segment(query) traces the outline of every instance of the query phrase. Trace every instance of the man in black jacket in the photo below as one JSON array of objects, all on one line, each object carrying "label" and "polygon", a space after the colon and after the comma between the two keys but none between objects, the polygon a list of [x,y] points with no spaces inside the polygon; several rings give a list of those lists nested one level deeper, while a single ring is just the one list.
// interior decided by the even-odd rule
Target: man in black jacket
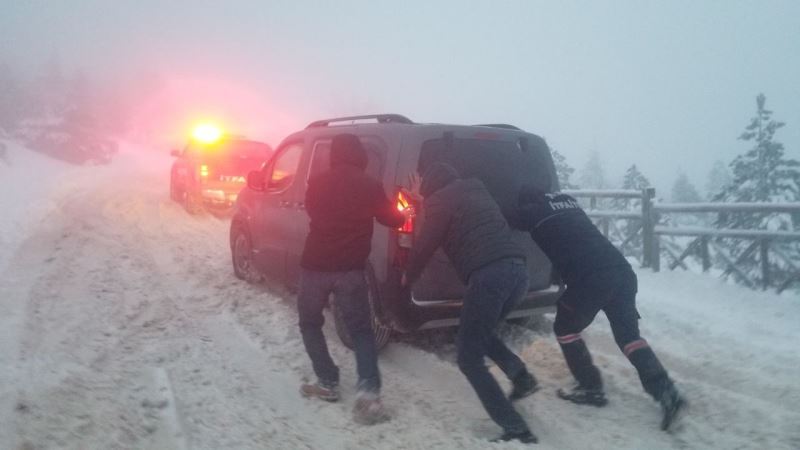
[{"label": "man in black jacket", "polygon": [[[425,221],[411,252],[403,284],[408,285],[417,280],[436,249],[441,246],[467,288],[464,296],[457,341],[459,367],[475,390],[484,407],[494,421],[503,428],[504,433],[498,440],[518,440],[529,443],[536,442],[536,438],[510,401],[521,398],[535,391],[536,381],[519,358],[495,335],[495,328],[527,291],[528,273],[524,252],[512,241],[512,233],[498,206],[481,181],[474,179],[460,179],[455,169],[446,164],[434,163],[424,174],[421,188],[424,204]],[[484,363],[484,356],[491,357],[514,384],[508,399]]]},{"label": "man in black jacket", "polygon": [[381,405],[379,395],[381,384],[366,281],[364,271],[370,250],[374,220],[390,227],[400,227],[406,219],[387,198],[381,183],[365,173],[368,161],[366,152],[357,136],[350,134],[343,134],[333,137],[330,153],[330,169],[309,180],[305,203],[310,220],[310,231],[307,237],[301,261],[301,280],[298,300],[299,324],[305,346],[318,379],[317,383],[301,385],[301,394],[329,401],[338,401],[339,370],[330,356],[322,329],[324,321],[323,309],[332,293],[353,341],[359,379],[357,387],[358,393],[354,411],[355,419],[362,423],[373,423],[388,419]]},{"label": "man in black jacket", "polygon": [[645,390],[662,405],[663,414],[662,429],[666,430],[684,402],[667,373],[646,341],[640,335],[638,325],[639,315],[636,308],[637,278],[626,259],[593,224],[574,198],[562,193],[551,194],[527,186],[520,192],[519,227],[529,231],[533,239],[548,257],[567,285],[566,291],[558,302],[554,330],[568,366],[578,385],[570,391],[559,390],[558,395],[562,398],[576,403],[603,406],[607,403],[599,370],[594,364],[580,333],[592,322],[599,311],[604,311],[609,321],[616,343],[636,369]]}]

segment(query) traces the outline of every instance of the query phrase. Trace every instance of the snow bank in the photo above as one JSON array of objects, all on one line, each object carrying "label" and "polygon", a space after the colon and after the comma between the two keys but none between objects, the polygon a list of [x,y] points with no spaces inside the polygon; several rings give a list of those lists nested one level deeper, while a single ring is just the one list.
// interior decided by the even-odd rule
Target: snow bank
[{"label": "snow bank", "polygon": [[4,156],[0,160],[0,269],[4,267],[9,256],[28,234],[28,230],[42,220],[57,206],[52,196],[52,190],[57,189],[65,174],[76,170],[74,166],[52,159],[30,150],[11,140],[0,139],[0,147],[5,147]]}]

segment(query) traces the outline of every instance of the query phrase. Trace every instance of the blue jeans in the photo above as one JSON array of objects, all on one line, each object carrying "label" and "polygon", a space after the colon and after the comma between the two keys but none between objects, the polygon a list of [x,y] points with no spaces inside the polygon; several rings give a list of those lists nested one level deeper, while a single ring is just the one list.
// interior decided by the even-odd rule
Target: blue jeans
[{"label": "blue jeans", "polygon": [[495,331],[497,325],[526,293],[528,285],[528,271],[524,259],[511,258],[496,261],[474,271],[468,281],[457,339],[458,355],[458,365],[472,386],[490,417],[507,432],[517,432],[528,431],[528,426],[513,406],[485,365],[484,357],[488,355],[510,379],[527,370],[523,362],[500,340]]},{"label": "blue jeans", "polygon": [[324,322],[323,310],[331,293],[337,306],[340,311],[353,342],[359,380],[358,390],[379,393],[381,383],[377,360],[377,352],[372,324],[372,317],[368,297],[368,288],[363,270],[340,272],[322,272],[302,269],[298,301],[299,325],[306,350],[311,360],[314,371],[320,383],[329,387],[339,385],[339,370],[330,355],[322,329]]}]

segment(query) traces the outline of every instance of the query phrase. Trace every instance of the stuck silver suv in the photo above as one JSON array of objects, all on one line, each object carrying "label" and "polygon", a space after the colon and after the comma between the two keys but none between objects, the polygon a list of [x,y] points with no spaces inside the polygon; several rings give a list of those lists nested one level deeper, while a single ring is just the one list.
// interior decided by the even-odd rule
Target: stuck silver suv
[{"label": "stuck silver suv", "polygon": [[[297,286],[300,270],[300,259],[309,225],[304,203],[307,181],[313,175],[328,168],[331,139],[342,132],[359,136],[369,155],[368,173],[383,182],[385,191],[395,198],[400,208],[410,200],[402,192],[408,185],[409,175],[416,172],[420,163],[434,158],[448,162],[464,176],[480,178],[495,198],[506,216],[513,221],[518,193],[522,185],[534,185],[557,191],[555,170],[549,149],[542,138],[509,125],[500,124],[471,126],[415,123],[401,115],[383,114],[316,121],[285,139],[260,171],[249,173],[247,185],[238,196],[230,231],[233,268],[237,277],[251,281],[264,277],[283,281],[290,289]],[[379,346],[384,345],[393,331],[410,332],[420,329],[457,325],[465,289],[445,255],[439,249],[412,290],[400,288],[400,278],[424,212],[397,229],[375,228],[367,272],[376,339]],[[524,232],[516,232],[519,245],[527,251],[530,282],[528,294],[509,315],[508,319],[524,319],[553,306],[564,289],[547,258]],[[333,301],[332,306],[337,332],[344,343],[350,346],[350,340]]]}]

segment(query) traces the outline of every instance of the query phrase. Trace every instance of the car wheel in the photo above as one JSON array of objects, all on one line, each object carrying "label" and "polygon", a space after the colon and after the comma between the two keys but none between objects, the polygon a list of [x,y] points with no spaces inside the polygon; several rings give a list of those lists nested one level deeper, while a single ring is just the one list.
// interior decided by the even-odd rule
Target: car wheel
[{"label": "car wheel", "polygon": [[190,192],[186,192],[184,196],[184,207],[188,213],[193,215],[198,214],[203,210],[202,201],[199,195]]},{"label": "car wheel", "polygon": [[[368,296],[372,321],[372,326],[375,338],[376,349],[379,350],[386,346],[392,334],[392,329],[379,321],[375,313],[375,307],[378,297],[377,287],[374,276],[371,269],[367,268],[365,275],[367,279],[368,291]],[[353,342],[343,317],[340,309],[336,307],[335,298],[332,305],[331,305],[334,321],[336,331],[342,343],[351,350],[354,348]]]},{"label": "car wheel", "polygon": [[256,283],[261,281],[261,276],[258,272],[253,262],[252,247],[251,240],[248,232],[240,225],[233,225],[231,233],[231,251],[234,273],[236,277],[251,283]]}]

